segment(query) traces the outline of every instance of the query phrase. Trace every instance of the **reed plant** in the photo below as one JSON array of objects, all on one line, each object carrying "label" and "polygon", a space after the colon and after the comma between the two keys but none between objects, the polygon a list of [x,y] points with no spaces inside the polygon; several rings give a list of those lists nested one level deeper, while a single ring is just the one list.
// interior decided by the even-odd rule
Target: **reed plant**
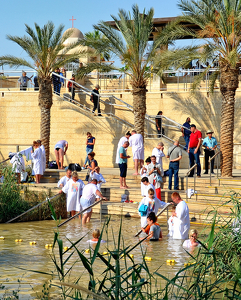
[{"label": "reed plant", "polygon": [[[162,268],[158,266],[155,271],[151,272],[145,260],[145,251],[142,246],[143,239],[133,245],[126,246],[122,234],[122,220],[120,223],[118,236],[113,236],[114,245],[111,249],[106,243],[108,255],[100,252],[101,239],[105,231],[108,239],[110,228],[110,217],[103,225],[100,238],[94,249],[90,246],[87,256],[84,249],[80,249],[79,243],[84,239],[86,235],[73,242],[68,239],[70,245],[69,249],[64,249],[62,240],[59,231],[55,231],[51,257],[55,271],[47,273],[39,272],[51,276],[51,280],[45,283],[42,293],[36,296],[40,299],[76,299],[125,300],[161,300],[184,299],[188,300],[219,299],[241,299],[241,281],[240,252],[241,236],[239,231],[241,226],[240,221],[241,204],[239,202],[239,195],[232,194],[226,206],[230,205],[233,216],[225,218],[218,214],[217,210],[213,211],[213,221],[208,233],[200,243],[200,247],[194,253],[188,252],[190,259],[188,265],[180,268],[173,278],[169,278],[162,272]],[[136,263],[130,252],[141,246],[142,258],[141,262]],[[83,279],[81,275],[77,277],[71,276],[76,267],[81,267],[84,274],[88,274],[88,279]],[[59,223],[53,206],[49,203],[53,218]],[[98,267],[95,266],[98,260]]]}]

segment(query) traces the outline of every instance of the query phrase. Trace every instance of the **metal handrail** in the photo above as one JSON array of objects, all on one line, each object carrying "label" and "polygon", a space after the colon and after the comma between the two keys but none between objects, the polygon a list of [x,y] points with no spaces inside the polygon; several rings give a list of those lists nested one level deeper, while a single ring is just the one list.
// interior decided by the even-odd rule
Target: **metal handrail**
[{"label": "metal handrail", "polygon": [[[211,157],[209,157],[209,162],[210,176],[210,187],[212,185],[211,180],[211,165],[212,159],[213,161],[215,157],[221,154],[221,151],[220,150]],[[219,160],[217,160],[217,180],[218,178],[218,171],[219,167],[218,169],[219,165]],[[220,182],[219,183],[220,185]]]},{"label": "metal handrail", "polygon": [[[187,193],[188,189],[188,176],[192,170],[194,170],[197,166],[197,164],[195,164],[187,171],[186,176],[186,202],[188,202],[188,197]],[[195,170],[194,173],[194,190],[195,192],[196,179]]]}]

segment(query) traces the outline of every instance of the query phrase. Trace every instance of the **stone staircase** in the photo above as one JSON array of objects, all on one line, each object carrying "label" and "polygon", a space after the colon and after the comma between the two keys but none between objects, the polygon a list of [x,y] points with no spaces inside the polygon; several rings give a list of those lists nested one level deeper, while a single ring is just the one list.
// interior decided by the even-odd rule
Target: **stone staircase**
[{"label": "stone staircase", "polygon": [[[204,177],[196,179],[195,190],[197,193],[187,200],[190,212],[190,217],[191,221],[197,224],[210,223],[212,222],[213,216],[212,212],[216,209],[221,217],[224,218],[231,216],[232,203],[227,203],[230,199],[230,194],[237,194],[236,198],[241,200],[241,178],[237,177],[233,179],[216,178],[212,176],[212,186],[210,186],[209,176]],[[128,170],[127,181],[127,185],[131,187],[129,190],[123,190],[119,189],[119,169],[115,168],[102,168],[102,173],[107,182],[102,188],[102,192],[110,201],[102,203],[101,210],[103,214],[116,215],[122,215],[126,217],[139,217],[137,207],[142,198],[140,187],[140,176],[131,176],[132,170]],[[44,191],[49,194],[56,194],[58,190],[56,187],[59,179],[66,174],[61,170],[49,170],[47,169],[42,179],[40,185],[29,185],[29,189],[37,192]],[[165,178],[162,189],[162,200],[170,203],[172,191],[168,190],[168,178]],[[186,180],[184,177],[185,172],[182,172],[179,179],[180,190],[178,191],[183,199],[186,200]],[[128,197],[129,203],[121,203],[121,198],[122,194],[126,194]],[[188,188],[194,188],[194,178],[188,178]],[[161,221],[165,222],[171,212],[168,212],[159,217]],[[83,180],[84,182],[87,171],[85,170],[79,173],[79,178]],[[100,206],[98,205],[93,208],[93,212],[100,213]]]}]

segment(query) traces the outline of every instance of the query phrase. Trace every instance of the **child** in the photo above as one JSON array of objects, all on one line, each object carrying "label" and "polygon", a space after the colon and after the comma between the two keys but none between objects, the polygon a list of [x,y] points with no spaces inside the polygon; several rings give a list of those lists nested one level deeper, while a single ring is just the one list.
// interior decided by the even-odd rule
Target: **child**
[{"label": "child", "polygon": [[168,220],[168,224],[169,236],[172,237],[173,237],[174,227],[174,222],[175,210],[176,212],[175,206],[172,206],[171,209],[172,214],[170,218]]},{"label": "child", "polygon": [[[150,232],[150,227],[152,226],[148,225],[144,228],[141,228],[143,232],[147,234],[148,236]],[[157,222],[157,218],[156,216],[156,220],[154,224],[158,226],[160,226]],[[148,217],[151,215],[151,216],[154,215],[155,217],[155,213],[153,212],[151,212]],[[162,232],[160,232],[160,238],[162,238]]]},{"label": "child", "polygon": [[[147,167],[151,162],[151,158],[149,157],[145,160],[146,164],[146,165],[143,166],[140,171],[141,178],[147,177],[148,179],[147,171]],[[145,189],[146,189],[145,185],[141,182],[141,194],[144,198],[145,194]]]},{"label": "child", "polygon": [[[100,168],[98,166],[96,167],[95,167],[93,171],[90,174],[91,179],[96,179],[97,181],[97,188],[100,192],[101,190],[101,185],[104,183],[106,183],[106,181],[103,176],[100,172]],[[95,198],[100,198],[97,194],[97,197]]]},{"label": "child", "polygon": [[[162,236],[162,234],[160,226],[156,224],[157,218],[154,212],[151,212],[147,217],[147,223],[150,228],[148,237],[147,238],[148,240],[153,241],[157,241],[161,240]],[[146,229],[142,228],[142,231],[145,232],[145,230]]]},{"label": "child", "polygon": [[[97,243],[99,241],[100,235],[100,230],[99,229],[95,229],[92,234],[93,238],[93,239],[87,241],[87,242],[92,243]],[[101,239],[101,243],[103,243],[106,241],[102,240]]]}]

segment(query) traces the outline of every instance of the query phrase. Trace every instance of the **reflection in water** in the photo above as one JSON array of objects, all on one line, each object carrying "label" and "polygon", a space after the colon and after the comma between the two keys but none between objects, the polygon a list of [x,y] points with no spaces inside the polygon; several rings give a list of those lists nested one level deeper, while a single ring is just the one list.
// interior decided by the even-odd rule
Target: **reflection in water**
[{"label": "reflection in water", "polygon": [[[21,280],[21,299],[29,299],[34,298],[35,291],[41,291],[43,283],[52,277],[42,274],[34,273],[27,270],[32,270],[46,272],[50,274],[54,271],[54,267],[50,257],[52,249],[46,249],[44,244],[52,244],[54,235],[53,232],[57,230],[55,221],[39,221],[33,222],[6,224],[0,224],[0,236],[4,236],[6,240],[0,240],[0,283],[5,283],[9,281],[5,286],[10,289],[17,289],[19,286],[18,280]],[[159,272],[168,277],[174,276],[178,269],[190,258],[182,247],[183,240],[173,240],[167,237],[167,229],[165,224],[162,224],[163,240],[158,242],[143,241],[142,246],[143,252],[148,256],[152,258],[152,261],[147,262],[149,269],[154,272],[160,266]],[[77,246],[79,250],[85,250],[90,246],[85,242],[92,238],[92,231],[97,228],[101,228],[100,222],[96,214],[93,219],[86,227],[82,227],[79,219],[76,219],[59,228],[61,238],[64,242],[64,246],[70,246],[68,239],[74,242],[85,235],[83,239]],[[133,245],[140,240],[134,237],[135,233],[140,229],[140,220],[136,218],[124,218],[122,224],[122,232],[124,239],[125,246]],[[114,249],[113,233],[117,240],[119,230],[120,218],[112,215],[108,232],[104,231],[104,234],[102,238],[108,242],[101,244],[100,252],[102,252]],[[82,276],[82,282],[89,279],[88,275],[81,263],[76,265],[71,277]],[[142,252],[140,246],[133,250],[134,260],[138,263],[142,261]],[[97,259],[95,267],[100,275],[103,267],[101,261]],[[70,267],[74,261],[79,258],[74,254],[66,267]],[[170,265],[165,264],[167,259],[175,259],[176,264]],[[30,241],[37,241],[36,245],[30,246]],[[19,243],[15,242],[15,239],[23,239],[23,242]]]}]

